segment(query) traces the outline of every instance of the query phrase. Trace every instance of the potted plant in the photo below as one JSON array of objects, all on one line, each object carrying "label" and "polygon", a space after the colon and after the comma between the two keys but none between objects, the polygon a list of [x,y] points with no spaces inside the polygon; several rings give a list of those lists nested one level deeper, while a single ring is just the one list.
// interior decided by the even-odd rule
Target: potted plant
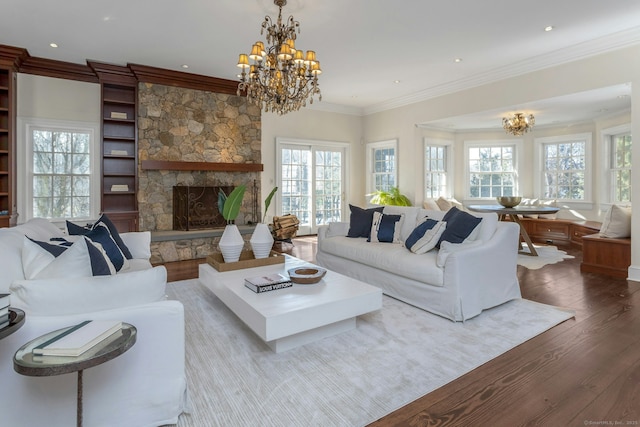
[{"label": "potted plant", "polygon": [[244,245],[244,241],[234,221],[239,213],[246,188],[246,185],[239,185],[227,196],[221,189],[218,196],[218,208],[227,223],[222,236],[219,242],[218,247],[222,254],[225,263],[234,262],[238,261]]},{"label": "potted plant", "polygon": [[250,242],[254,255],[256,259],[269,257],[274,240],[268,226],[265,222],[266,216],[272,199],[279,187],[274,187],[265,200],[265,205],[262,222],[257,224],[251,237]]},{"label": "potted plant", "polygon": [[407,196],[401,194],[398,187],[391,187],[389,191],[378,190],[373,193],[366,195],[371,196],[370,203],[377,205],[384,205],[407,206],[413,206]]}]

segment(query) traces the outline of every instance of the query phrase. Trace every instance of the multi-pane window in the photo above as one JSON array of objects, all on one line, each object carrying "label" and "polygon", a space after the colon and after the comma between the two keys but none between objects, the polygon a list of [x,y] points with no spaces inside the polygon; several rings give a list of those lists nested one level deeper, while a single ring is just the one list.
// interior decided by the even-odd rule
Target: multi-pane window
[{"label": "multi-pane window", "polygon": [[281,153],[281,212],[284,214],[292,214],[296,216],[302,224],[309,224],[310,220],[311,202],[311,171],[312,163],[311,151],[307,148],[282,148]]},{"label": "multi-pane window", "polygon": [[391,147],[384,148],[373,148],[373,184],[374,190],[380,190],[389,191],[392,187],[396,186],[395,179],[396,160],[395,153],[395,148]]},{"label": "multi-pane window", "polygon": [[516,145],[489,145],[485,146],[468,146],[469,198],[491,198],[499,196],[509,196],[516,195],[517,191],[516,160],[515,155]]},{"label": "multi-pane window", "polygon": [[32,193],[32,216],[56,219],[65,218],[89,218],[91,214],[91,154],[92,134],[86,131],[39,128],[31,128],[30,137],[33,158]]},{"label": "multi-pane window", "polygon": [[441,145],[427,145],[425,147],[425,198],[431,198],[435,199],[447,196],[447,146]]},{"label": "multi-pane window", "polygon": [[631,202],[631,154],[632,140],[630,132],[620,134],[612,135],[610,139],[610,150],[611,154],[610,159],[610,165],[612,197],[612,202],[616,203]]},{"label": "multi-pane window", "polygon": [[343,155],[342,151],[316,150],[315,155],[316,159],[315,164],[315,191],[316,221],[317,225],[324,224],[341,220],[342,206],[342,159]]},{"label": "multi-pane window", "polygon": [[573,200],[585,200],[586,152],[587,144],[586,140],[579,139],[577,140],[569,140],[561,142],[549,142],[542,145],[543,178],[542,189],[542,197],[546,199]]}]

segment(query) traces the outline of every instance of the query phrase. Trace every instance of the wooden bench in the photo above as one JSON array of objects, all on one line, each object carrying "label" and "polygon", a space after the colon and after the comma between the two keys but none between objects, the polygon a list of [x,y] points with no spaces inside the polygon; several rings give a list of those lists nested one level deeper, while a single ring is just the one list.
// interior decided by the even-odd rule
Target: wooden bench
[{"label": "wooden bench", "polygon": [[601,226],[601,222],[577,220],[538,218],[522,218],[521,220],[533,242],[555,245],[561,247],[582,248],[583,259],[581,266],[581,271],[606,275],[618,278],[628,278],[628,268],[631,263],[631,239],[603,238],[598,233]]},{"label": "wooden bench", "polygon": [[587,235],[582,237],[582,246],[583,260],[581,264],[581,271],[602,274],[619,278],[628,278],[628,268],[631,263],[631,238],[608,238],[602,237],[598,234]]}]

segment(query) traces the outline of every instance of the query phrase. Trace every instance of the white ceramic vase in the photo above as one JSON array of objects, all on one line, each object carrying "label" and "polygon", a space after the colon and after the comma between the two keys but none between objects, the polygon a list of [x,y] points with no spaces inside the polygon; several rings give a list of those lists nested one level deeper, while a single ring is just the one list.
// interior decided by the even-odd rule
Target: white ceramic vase
[{"label": "white ceramic vase", "polygon": [[251,237],[250,242],[254,255],[256,259],[264,258],[268,257],[271,251],[274,241],[274,240],[267,224],[262,223],[258,223],[255,228]]},{"label": "white ceramic vase", "polygon": [[219,241],[218,247],[222,254],[225,263],[236,262],[238,261],[244,245],[244,241],[237,226],[234,224],[227,224]]}]

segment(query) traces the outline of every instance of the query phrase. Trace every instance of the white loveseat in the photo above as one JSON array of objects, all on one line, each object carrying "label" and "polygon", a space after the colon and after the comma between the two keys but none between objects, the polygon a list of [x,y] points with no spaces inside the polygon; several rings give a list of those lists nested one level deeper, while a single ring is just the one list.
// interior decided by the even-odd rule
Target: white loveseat
[{"label": "white loveseat", "polygon": [[64,237],[62,231],[44,219],[35,219],[17,227],[0,229],[0,293],[11,293],[11,306],[23,309],[27,315],[23,327],[0,341],[0,412],[1,426],[70,426],[76,423],[76,373],[47,377],[28,377],[16,373],[13,368],[13,356],[17,349],[27,342],[47,332],[89,320],[107,319],[127,322],[137,327],[137,341],[131,349],[114,359],[84,372],[83,403],[84,424],[88,426],[120,426],[143,427],[176,423],[186,404],[184,310],[181,302],[165,300],[166,268],[150,265],[150,232],[121,233],[121,237],[133,256],[126,270],[110,276],[25,279],[22,261],[25,234],[35,240],[46,241],[53,237]]},{"label": "white loveseat", "polygon": [[[413,253],[400,243],[385,243],[369,242],[363,237],[355,238],[346,236],[350,226],[348,222],[333,223],[318,227],[318,245],[316,260],[319,265],[379,287],[388,295],[433,313],[455,321],[463,321],[478,315],[484,310],[521,297],[517,274],[517,250],[519,231],[515,223],[499,222],[496,214],[471,213],[482,220],[468,240],[458,245],[445,244],[424,254]],[[441,220],[446,212],[412,207],[385,206],[383,214],[404,214],[400,239],[403,243],[419,222],[427,216],[435,220]]]}]

